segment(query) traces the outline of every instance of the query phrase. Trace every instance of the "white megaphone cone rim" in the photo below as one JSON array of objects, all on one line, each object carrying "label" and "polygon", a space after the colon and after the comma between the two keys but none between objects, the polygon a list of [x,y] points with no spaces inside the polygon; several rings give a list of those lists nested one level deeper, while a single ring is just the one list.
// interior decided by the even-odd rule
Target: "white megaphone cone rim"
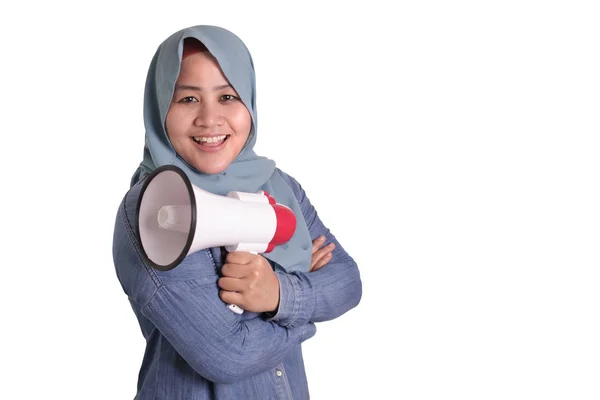
[{"label": "white megaphone cone rim", "polygon": [[[173,165],[164,165],[157,168],[145,179],[139,195],[136,210],[136,238],[140,245],[142,256],[145,262],[155,269],[162,271],[167,271],[176,268],[187,255],[194,240],[196,222],[197,218],[196,205],[196,201],[192,184],[186,174],[179,168]],[[178,174],[186,188],[189,199],[190,210],[191,214],[189,231],[185,243],[178,256],[172,262],[162,265],[155,262],[150,258],[144,246],[140,225],[140,216],[143,211],[145,194],[151,184],[158,175],[167,171],[170,171]]]}]

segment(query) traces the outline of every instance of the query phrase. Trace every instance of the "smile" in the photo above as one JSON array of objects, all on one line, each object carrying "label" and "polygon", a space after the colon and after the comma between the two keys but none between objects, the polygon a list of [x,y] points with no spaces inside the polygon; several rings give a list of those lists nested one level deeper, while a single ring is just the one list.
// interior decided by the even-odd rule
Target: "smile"
[{"label": "smile", "polygon": [[201,151],[210,153],[214,152],[218,152],[225,148],[227,145],[230,135],[219,135],[217,136],[200,136],[192,137],[193,142],[194,142],[196,147]]},{"label": "smile", "polygon": [[224,141],[230,135],[221,135],[219,136],[211,136],[213,137],[205,136],[201,136],[193,137],[193,140],[198,143],[203,144],[214,144],[216,145]]}]

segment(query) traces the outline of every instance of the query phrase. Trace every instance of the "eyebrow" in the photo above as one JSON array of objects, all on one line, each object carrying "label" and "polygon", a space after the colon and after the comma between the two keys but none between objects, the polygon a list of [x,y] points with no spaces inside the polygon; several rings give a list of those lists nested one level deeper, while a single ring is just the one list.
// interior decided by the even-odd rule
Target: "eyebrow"
[{"label": "eyebrow", "polygon": [[[204,90],[200,87],[191,85],[182,84],[178,84],[175,86],[175,90],[186,90],[201,91]],[[222,84],[224,85],[219,85],[212,88],[212,90],[216,91],[221,90],[228,88],[232,88],[233,87],[229,84]]]}]

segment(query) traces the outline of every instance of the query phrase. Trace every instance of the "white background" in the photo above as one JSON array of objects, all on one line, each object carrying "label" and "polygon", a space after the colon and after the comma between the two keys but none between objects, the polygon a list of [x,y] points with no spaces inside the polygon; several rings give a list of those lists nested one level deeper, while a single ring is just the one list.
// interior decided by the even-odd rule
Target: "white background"
[{"label": "white background", "polygon": [[318,325],[318,334],[303,346],[311,393],[315,400],[340,399],[600,399],[599,243],[600,239],[599,143],[600,69],[600,14],[592,1],[520,1],[462,1],[376,2],[266,2],[168,1],[139,3],[127,2],[34,2],[4,3],[0,11],[1,87],[2,254],[0,353],[2,399],[132,399],[145,344],[134,316],[114,274],[111,250],[115,212],[143,153],[142,97],[147,68],[158,44],[174,31],[193,24],[219,24],[239,34],[251,50],[257,68],[259,131],[257,153],[273,158],[303,185],[321,217],[360,266],[364,288],[362,304],[339,319]]}]

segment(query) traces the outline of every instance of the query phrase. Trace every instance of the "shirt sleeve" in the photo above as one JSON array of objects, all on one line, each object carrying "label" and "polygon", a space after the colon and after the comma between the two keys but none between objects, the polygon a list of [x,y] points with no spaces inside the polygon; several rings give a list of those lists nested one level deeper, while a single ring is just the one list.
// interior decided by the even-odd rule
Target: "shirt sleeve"
[{"label": "shirt sleeve", "polygon": [[283,360],[288,350],[316,334],[314,323],[294,328],[287,328],[260,318],[254,318],[246,320],[230,311],[219,298],[214,284],[190,281],[182,281],[172,284],[161,286],[146,306],[142,308],[142,312],[160,331],[176,350],[190,365],[197,373],[214,382],[229,383],[249,377],[275,366]]},{"label": "shirt sleeve", "polygon": [[301,208],[303,216],[308,226],[312,240],[322,235],[326,237],[325,245],[331,243],[335,243],[335,248],[329,263],[315,272],[296,272],[288,273],[280,270],[276,272],[280,282],[280,303],[275,315],[270,314],[267,319],[286,327],[299,327],[312,322],[320,322],[335,319],[358,305],[362,296],[362,284],[357,264],[345,250],[328,228],[324,225],[300,184],[292,177],[284,173],[280,172],[295,193]]},{"label": "shirt sleeve", "polygon": [[113,243],[113,255],[119,281],[131,301],[139,305],[142,313],[160,332],[195,371],[210,381],[221,383],[235,382],[272,368],[282,361],[290,349],[313,336],[316,331],[314,324],[290,328],[262,319],[259,314],[246,313],[239,315],[230,311],[218,295],[218,275],[210,251],[201,251],[189,256],[176,268],[170,271],[157,271],[142,262],[130,219],[125,211],[126,207],[121,207],[117,218]]}]

